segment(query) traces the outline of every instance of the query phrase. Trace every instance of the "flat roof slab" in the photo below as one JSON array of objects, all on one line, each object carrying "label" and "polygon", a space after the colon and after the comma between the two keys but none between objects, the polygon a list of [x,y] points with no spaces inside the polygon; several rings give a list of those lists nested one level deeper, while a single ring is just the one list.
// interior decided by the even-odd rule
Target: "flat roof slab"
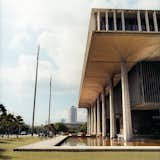
[{"label": "flat roof slab", "polygon": [[[102,91],[103,87],[108,85],[110,77],[113,75],[115,76],[120,74],[120,63],[123,58],[127,61],[128,69],[129,70],[138,62],[144,60],[160,60],[160,33],[151,32],[145,33],[141,32],[93,32],[90,44],[88,53],[85,54],[87,59],[85,63],[83,71],[84,71],[81,84],[81,90],[79,103],[79,107],[88,107],[94,102],[101,91]],[[114,79],[116,84],[117,79]]]}]

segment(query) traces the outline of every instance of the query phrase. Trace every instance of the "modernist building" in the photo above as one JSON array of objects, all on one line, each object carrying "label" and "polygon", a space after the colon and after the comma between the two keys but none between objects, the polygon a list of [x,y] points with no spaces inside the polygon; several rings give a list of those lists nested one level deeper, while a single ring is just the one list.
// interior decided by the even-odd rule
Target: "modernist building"
[{"label": "modernist building", "polygon": [[101,135],[104,137],[108,135],[112,138],[116,137],[118,134],[123,135],[125,141],[130,140],[134,134],[160,134],[160,11],[156,10],[131,10],[109,9],[92,9],[90,20],[89,30],[84,63],[81,84],[79,103],[79,107],[86,107],[88,111],[88,135]]},{"label": "modernist building", "polygon": [[76,123],[77,121],[77,111],[76,107],[72,106],[69,110],[69,122],[72,123]]}]

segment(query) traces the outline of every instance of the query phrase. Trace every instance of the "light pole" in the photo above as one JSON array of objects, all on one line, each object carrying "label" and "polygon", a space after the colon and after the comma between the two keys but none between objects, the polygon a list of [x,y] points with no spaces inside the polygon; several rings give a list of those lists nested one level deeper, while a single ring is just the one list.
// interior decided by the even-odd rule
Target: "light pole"
[{"label": "light pole", "polygon": [[49,100],[49,107],[48,120],[48,137],[49,135],[50,120],[50,116],[51,104],[51,95],[52,91],[51,93],[52,89],[51,91],[52,85],[52,77],[50,77],[50,87]]},{"label": "light pole", "polygon": [[34,130],[34,126],[35,112],[36,99],[37,85],[37,81],[38,71],[39,57],[40,46],[39,44],[37,51],[37,58],[36,71],[35,84],[34,92],[34,96],[33,109],[32,122],[32,130],[31,133],[33,137]]}]

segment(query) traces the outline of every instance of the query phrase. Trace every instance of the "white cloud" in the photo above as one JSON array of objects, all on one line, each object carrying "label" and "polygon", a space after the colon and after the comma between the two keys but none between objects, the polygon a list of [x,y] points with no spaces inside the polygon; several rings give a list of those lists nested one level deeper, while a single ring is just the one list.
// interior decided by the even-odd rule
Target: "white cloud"
[{"label": "white cloud", "polygon": [[[59,49],[57,48],[61,46],[58,46],[59,40],[59,39],[56,34],[52,33],[54,32],[46,31],[45,31],[43,32],[39,35],[38,42],[36,43],[40,44],[40,47],[43,48],[47,48],[49,50],[53,48],[56,50]],[[53,50],[49,51],[52,52],[52,51]],[[56,53],[57,55],[57,52]]]},{"label": "white cloud", "polygon": [[[53,116],[51,116],[51,120],[55,122],[59,122],[62,120],[60,119],[65,119],[67,123],[68,121],[68,109],[62,109],[64,110],[60,110],[57,114],[57,112],[53,112]],[[59,108],[64,108],[62,107],[58,106],[60,107],[56,107]]]},{"label": "white cloud", "polygon": [[[0,81],[2,85],[3,86],[7,85],[7,87],[15,93],[19,95],[24,94],[24,88],[29,86],[27,85],[29,84],[33,84],[35,77],[36,57],[34,56],[27,56],[23,54],[19,57],[18,62],[16,66],[11,68],[10,67],[8,68],[5,67],[1,68],[0,73],[1,71],[1,79]],[[38,78],[40,82],[47,81],[49,80],[49,77],[52,72],[52,66],[50,63],[50,62],[44,60],[40,60],[39,65],[39,71]]]},{"label": "white cloud", "polygon": [[[153,0],[151,1],[141,0],[142,1],[134,0],[69,0],[20,0],[1,0],[2,16],[5,21],[3,21],[4,28],[3,37],[7,31],[12,33],[7,42],[10,42],[10,47],[15,53],[22,45],[24,49],[34,48],[30,46],[33,40],[34,44],[41,43],[42,52],[45,48],[47,55],[40,54],[40,59],[38,80],[38,84],[45,85],[48,81],[50,74],[52,74],[54,78],[54,87],[59,88],[58,96],[61,96],[62,92],[67,96],[68,91],[75,93],[79,89],[83,61],[87,35],[89,19],[91,8],[131,8],[159,8],[160,4],[160,0]],[[19,53],[17,57],[18,63],[11,67],[2,66],[1,71],[1,76],[0,80],[3,87],[8,94],[12,91],[16,100],[16,95],[26,95],[26,89],[30,83],[34,84],[36,58],[35,56]],[[85,115],[82,109],[78,114],[79,120],[84,120]],[[63,113],[62,118],[67,114],[62,112],[56,113],[58,118]],[[58,105],[65,109],[65,102],[64,105]],[[9,46],[5,42],[4,48]],[[9,57],[5,52],[4,57]]]},{"label": "white cloud", "polygon": [[[26,1],[18,0],[7,0],[2,2],[14,13],[14,25],[20,30],[24,30],[24,32],[16,33],[11,42],[11,46],[15,48],[23,44],[23,41],[29,41],[30,38],[26,32],[30,29],[37,30],[42,30],[38,36],[37,42],[40,42],[42,48],[48,49],[47,50],[52,62],[57,65],[57,70],[54,71],[57,81],[64,83],[64,85],[77,87],[79,85],[82,67],[84,51],[85,50],[86,36],[87,34],[90,10],[93,7],[99,7],[106,8],[104,7],[115,8],[123,8],[128,6],[131,7],[132,1],[123,0],[119,1],[111,0],[96,0],[88,1],[90,0],[84,2],[80,0],[71,0],[68,2],[61,0],[57,1],[51,0],[46,1],[42,0],[36,0],[32,1],[30,0]],[[143,0],[141,1],[134,1],[134,7],[139,6],[145,7],[150,6],[155,6],[159,4],[159,1],[155,0],[152,4]],[[71,3],[73,5],[67,5]]]},{"label": "white cloud", "polygon": [[20,33],[16,33],[12,40],[11,39],[10,46],[9,47],[13,49],[21,46],[24,46],[26,42],[29,42],[31,40],[29,35],[25,32],[18,32]]},{"label": "white cloud", "polygon": [[145,0],[141,0],[139,1],[137,0],[135,4],[135,7],[139,8],[142,9],[140,8],[145,9],[160,9],[160,1],[158,0],[153,0],[151,1],[147,0],[149,1]]},{"label": "white cloud", "polygon": [[[56,64],[57,68],[57,69],[55,72],[55,74],[56,80],[61,82],[65,85],[73,86],[74,87],[78,85],[81,73],[81,67],[79,66],[82,66],[83,57],[81,45],[77,44],[75,44],[76,38],[74,32],[76,33],[77,32],[78,33],[77,29],[73,29],[72,31],[67,29],[62,30],[64,31],[58,32],[54,32],[56,31],[50,32],[42,32],[38,40],[40,43],[42,48],[48,49],[47,50],[52,61]],[[77,39],[81,38],[79,35],[81,34],[77,34]],[[73,48],[73,44],[74,46],[76,48]]]}]

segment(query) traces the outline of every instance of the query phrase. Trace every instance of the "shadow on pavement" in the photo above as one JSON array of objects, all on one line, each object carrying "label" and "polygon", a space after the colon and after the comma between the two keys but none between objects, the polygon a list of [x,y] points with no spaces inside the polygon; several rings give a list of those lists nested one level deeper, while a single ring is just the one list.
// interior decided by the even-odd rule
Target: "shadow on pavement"
[{"label": "shadow on pavement", "polygon": [[0,141],[0,144],[8,144],[10,142],[4,141]]},{"label": "shadow on pavement", "polygon": [[5,152],[5,149],[1,149],[0,147],[0,160],[9,160],[13,158],[11,156],[3,155],[3,152]]}]

